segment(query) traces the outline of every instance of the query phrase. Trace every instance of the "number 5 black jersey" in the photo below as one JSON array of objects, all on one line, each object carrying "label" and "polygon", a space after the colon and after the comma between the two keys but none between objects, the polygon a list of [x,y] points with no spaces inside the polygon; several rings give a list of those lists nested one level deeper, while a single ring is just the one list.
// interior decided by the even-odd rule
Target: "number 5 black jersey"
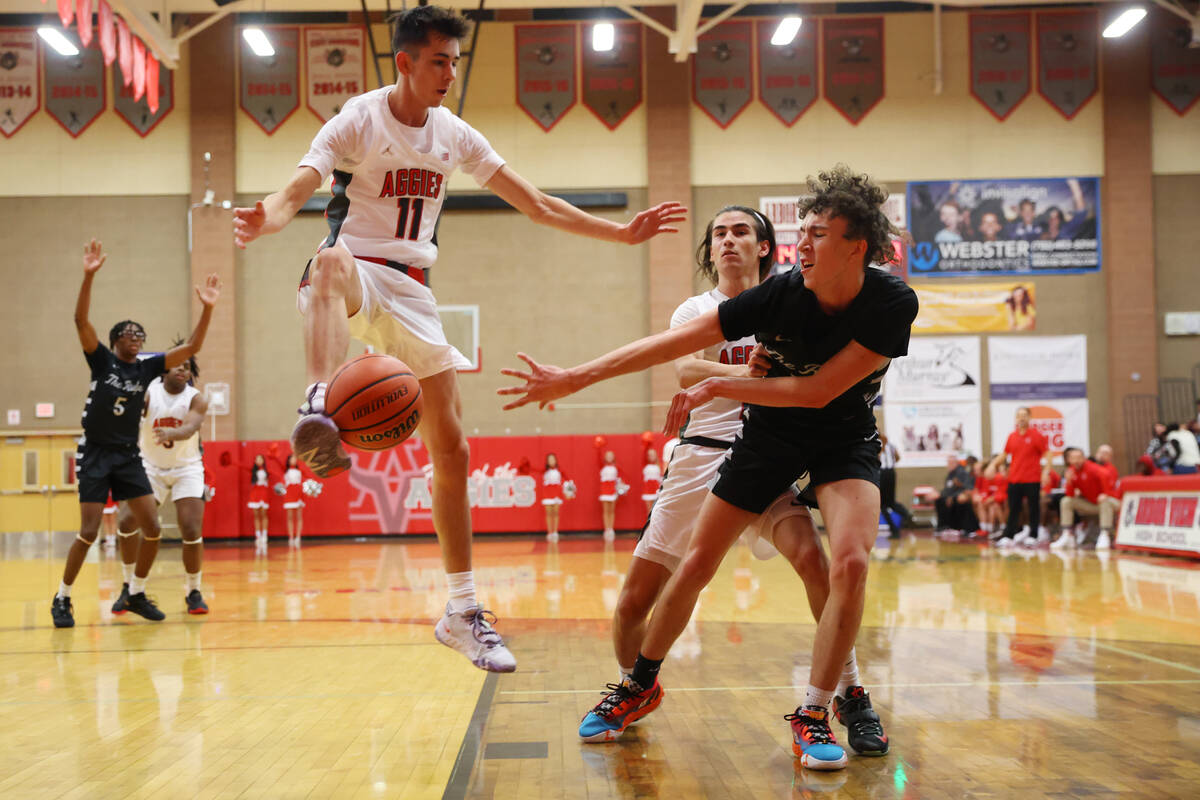
[{"label": "number 5 black jersey", "polygon": [[85,443],[109,447],[136,449],[139,429],[147,389],[151,381],[165,372],[165,355],[159,354],[130,363],[119,360],[105,345],[99,344],[96,349],[85,357],[91,370],[91,384],[82,417]]}]

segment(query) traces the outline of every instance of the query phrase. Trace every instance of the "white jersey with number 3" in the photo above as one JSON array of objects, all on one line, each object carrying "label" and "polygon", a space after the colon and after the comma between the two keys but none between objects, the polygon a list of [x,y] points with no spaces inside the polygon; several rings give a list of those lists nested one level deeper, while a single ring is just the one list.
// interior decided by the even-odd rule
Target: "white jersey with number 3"
[{"label": "white jersey with number 3", "polygon": [[354,257],[387,260],[419,268],[431,268],[438,254],[434,236],[450,173],[459,168],[483,187],[504,163],[483,136],[443,106],[429,108],[426,122],[420,129],[404,125],[391,114],[387,99],[395,87],[390,85],[349,99],[338,114],[323,126],[300,164],[317,170],[323,181],[333,175],[333,196],[326,211],[331,231],[322,246],[332,246],[340,240]]},{"label": "white jersey with number 3", "polygon": [[167,470],[187,465],[202,463],[199,431],[184,440],[157,443],[153,431],[157,428],[174,428],[182,426],[188,414],[193,398],[200,392],[194,387],[187,384],[179,394],[171,394],[166,390],[161,378],[157,378],[148,385],[146,396],[146,411],[140,427],[139,444],[143,461],[160,470]]},{"label": "white jersey with number 3", "polygon": [[[680,433],[681,436],[705,437],[731,443],[741,428],[741,403],[725,398],[714,398],[692,410]],[[704,294],[689,298],[676,309],[671,320],[671,327],[675,328],[717,308],[720,303],[729,299],[715,288]],[[705,360],[728,364],[747,364],[755,345],[753,336],[736,341],[725,341],[704,350],[702,355]]]}]

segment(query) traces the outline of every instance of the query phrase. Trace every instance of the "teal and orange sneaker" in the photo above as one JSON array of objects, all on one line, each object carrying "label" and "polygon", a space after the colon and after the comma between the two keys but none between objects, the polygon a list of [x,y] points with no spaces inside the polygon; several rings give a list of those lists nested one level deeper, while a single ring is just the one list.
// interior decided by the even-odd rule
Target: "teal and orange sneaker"
[{"label": "teal and orange sneaker", "polygon": [[834,770],[843,769],[847,763],[847,757],[844,749],[837,744],[829,725],[829,712],[825,709],[810,707],[798,707],[794,713],[785,715],[784,719],[790,722],[793,738],[793,751],[805,768],[816,770]]},{"label": "teal and orange sneaker", "polygon": [[606,688],[610,690],[603,700],[582,719],[579,729],[579,737],[586,742],[607,742],[616,740],[627,727],[660,706],[664,693],[658,681],[645,691],[628,676],[620,684],[607,684]]}]

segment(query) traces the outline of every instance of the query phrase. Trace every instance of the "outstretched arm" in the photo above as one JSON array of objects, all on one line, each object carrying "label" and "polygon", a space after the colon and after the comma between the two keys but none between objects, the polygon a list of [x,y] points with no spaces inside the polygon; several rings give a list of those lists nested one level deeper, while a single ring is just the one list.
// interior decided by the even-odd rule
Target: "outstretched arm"
[{"label": "outstretched arm", "polygon": [[308,166],[300,166],[283,189],[268,196],[251,208],[237,208],[233,209],[235,243],[240,248],[245,248],[248,243],[261,236],[277,232],[287,225],[304,204],[320,186],[321,178],[316,170]]},{"label": "outstretched arm", "polygon": [[155,428],[153,432],[156,443],[163,444],[170,441],[185,440],[197,432],[200,428],[208,408],[208,402],[202,394],[196,394],[192,400],[182,425],[175,428]]},{"label": "outstretched arm", "polygon": [[107,256],[102,252],[102,244],[92,238],[84,248],[83,264],[84,274],[75,309],[74,320],[79,340],[85,353],[90,354],[97,349],[99,342],[96,332],[89,318],[91,286],[96,272],[103,266]]},{"label": "outstretched arm", "polygon": [[714,309],[682,325],[641,339],[579,366],[568,369],[538,363],[523,353],[517,355],[529,365],[529,372],[502,368],[501,373],[524,381],[523,385],[497,389],[499,395],[519,395],[518,399],[504,406],[505,411],[535,402],[542,408],[549,402],[574,393],[594,383],[624,374],[635,372],[682,357],[724,340],[717,311]]},{"label": "outstretched arm", "polygon": [[212,310],[220,294],[221,282],[215,272],[207,277],[205,287],[195,287],[196,292],[202,304],[202,314],[188,341],[166,352],[164,364],[164,369],[170,369],[186,360],[199,352],[203,344],[211,318]]},{"label": "outstretched arm", "polygon": [[679,232],[674,224],[686,219],[687,208],[676,202],[662,203],[639,213],[628,223],[623,225],[588,214],[563,200],[544,193],[504,164],[484,186],[533,221],[583,236],[628,244],[639,244],[658,234]]}]

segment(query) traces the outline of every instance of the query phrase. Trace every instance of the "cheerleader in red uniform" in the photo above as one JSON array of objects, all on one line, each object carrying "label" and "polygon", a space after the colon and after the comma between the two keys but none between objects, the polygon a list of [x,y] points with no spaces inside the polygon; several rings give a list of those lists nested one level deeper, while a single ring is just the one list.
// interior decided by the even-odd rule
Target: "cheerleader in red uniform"
[{"label": "cheerleader in red uniform", "polygon": [[615,537],[615,507],[618,496],[619,471],[615,464],[615,453],[610,450],[604,453],[604,463],[600,472],[600,490],[599,499],[601,504],[604,529],[603,536],[605,541],[612,541]]},{"label": "cheerleader in red uniform", "polygon": [[294,454],[290,454],[286,459],[284,479],[285,492],[283,506],[286,515],[289,547],[299,547],[302,529],[302,518],[304,503],[301,497],[303,478]]},{"label": "cheerleader in red uniform", "polygon": [[558,465],[556,453],[547,453],[545,460],[545,467],[542,477],[542,496],[541,501],[544,509],[547,534],[547,541],[556,543],[559,539],[559,519],[564,497],[563,483],[564,479]]},{"label": "cheerleader in red uniform", "polygon": [[251,489],[247,505],[253,511],[256,543],[256,550],[266,550],[268,538],[269,479],[265,455],[261,453],[255,456],[253,465],[250,474]]},{"label": "cheerleader in red uniform", "polygon": [[646,450],[646,463],[643,469],[643,475],[642,498],[645,504],[648,515],[658,495],[662,477],[662,472],[658,462],[658,454],[652,447]]}]

